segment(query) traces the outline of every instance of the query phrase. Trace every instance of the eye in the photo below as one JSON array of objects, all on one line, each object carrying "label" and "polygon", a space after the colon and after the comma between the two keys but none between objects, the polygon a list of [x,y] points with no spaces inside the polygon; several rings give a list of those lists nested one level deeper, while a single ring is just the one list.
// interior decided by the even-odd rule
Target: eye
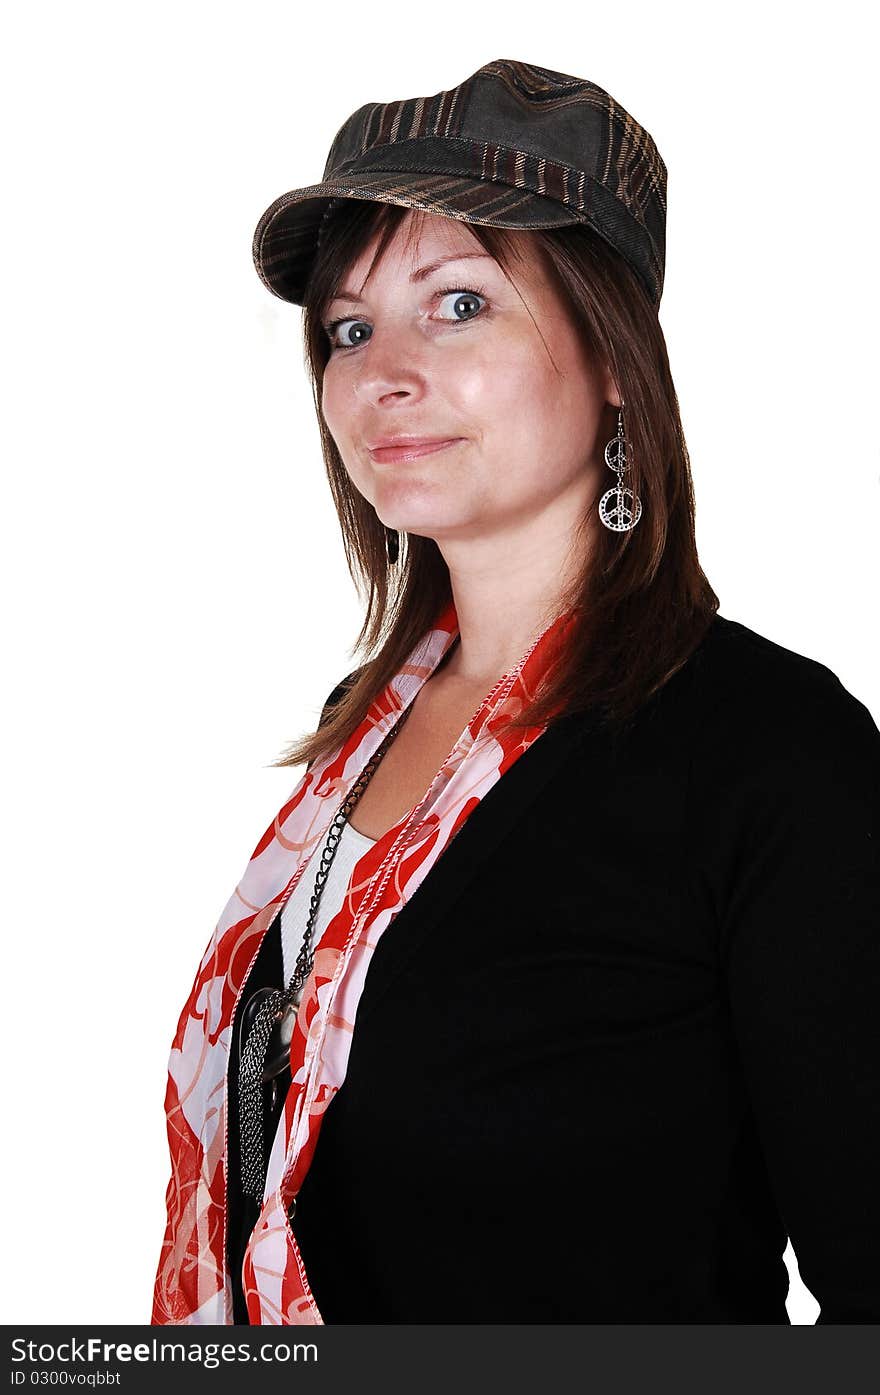
[{"label": "eye", "polygon": [[[355,347],[365,342],[372,335],[372,328],[367,322],[349,318],[350,319],[338,319],[325,325],[325,329],[332,347],[350,348]],[[338,337],[344,329],[353,337],[347,340]]]},{"label": "eye", "polygon": [[[486,305],[484,293],[480,290],[463,289],[455,286],[439,289],[434,296],[442,304],[448,300],[452,302],[452,318],[460,324],[476,317]],[[349,349],[357,347],[368,341],[372,334],[372,327],[368,322],[351,318],[341,318],[328,323],[324,327],[332,349]],[[439,319],[450,319],[449,315],[438,315]]]},{"label": "eye", "polygon": [[485,303],[484,298],[481,292],[453,287],[449,287],[437,293],[442,297],[441,304],[448,299],[452,302],[453,315],[464,320],[474,318],[481,308],[480,302]]}]

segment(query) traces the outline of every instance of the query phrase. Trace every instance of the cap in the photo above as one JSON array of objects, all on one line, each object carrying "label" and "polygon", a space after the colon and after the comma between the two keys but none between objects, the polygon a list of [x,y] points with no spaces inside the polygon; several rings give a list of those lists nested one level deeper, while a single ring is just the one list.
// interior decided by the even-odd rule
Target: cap
[{"label": "cap", "polygon": [[651,136],[605,90],[590,81],[514,60],[500,59],[486,64],[456,87],[428,96],[365,104],[348,117],[334,138],[320,183],[289,191],[275,200],[261,216],[252,242],[256,272],[274,295],[300,306],[317,246],[321,222],[333,199],[373,200],[415,208],[472,223],[524,230],[588,224],[631,265],[655,305],[661,298],[665,261],[666,167]]}]

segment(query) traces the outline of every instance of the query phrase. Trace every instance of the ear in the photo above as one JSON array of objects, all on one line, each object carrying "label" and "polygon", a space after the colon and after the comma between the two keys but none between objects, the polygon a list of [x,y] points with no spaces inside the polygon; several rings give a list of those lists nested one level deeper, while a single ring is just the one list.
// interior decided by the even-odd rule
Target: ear
[{"label": "ear", "polygon": [[604,392],[606,401],[616,409],[621,407],[622,403],[622,399],[610,369],[606,369],[604,375]]}]

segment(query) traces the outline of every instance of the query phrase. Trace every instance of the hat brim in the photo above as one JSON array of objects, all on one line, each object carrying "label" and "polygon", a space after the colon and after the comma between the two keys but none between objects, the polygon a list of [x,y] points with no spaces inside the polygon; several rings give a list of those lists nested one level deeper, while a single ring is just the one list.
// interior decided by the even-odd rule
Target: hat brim
[{"label": "hat brim", "polygon": [[518,187],[471,178],[439,174],[385,171],[353,174],[350,180],[333,179],[286,193],[274,201],[260,218],[253,239],[253,261],[261,280],[275,296],[300,306],[317,245],[319,227],[329,200],[343,198],[391,203],[471,223],[523,230],[559,227],[591,221],[584,213],[565,207],[562,203]]}]

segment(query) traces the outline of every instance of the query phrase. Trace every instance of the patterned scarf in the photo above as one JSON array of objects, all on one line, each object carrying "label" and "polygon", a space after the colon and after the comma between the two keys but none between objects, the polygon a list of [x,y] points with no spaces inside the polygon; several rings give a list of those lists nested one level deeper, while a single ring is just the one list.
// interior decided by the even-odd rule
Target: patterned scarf
[{"label": "patterned scarf", "polygon": [[[205,951],[171,1047],[165,1105],[172,1172],[166,1193],[167,1223],[155,1285],[152,1324],[233,1324],[233,1301],[226,1257],[226,1072],[233,1016],[264,936],[294,888],[346,795],[395,722],[433,673],[458,636],[457,615],[451,601],[342,746],[309,768],[258,843]],[[565,644],[573,616],[565,612],[544,629],[517,665],[486,697],[433,780],[423,799],[358,860],[341,909],[329,922],[316,949],[312,972],[304,987],[291,1042],[291,1084],[270,1155],[262,1208],[244,1254],[243,1282],[250,1324],[322,1324],[287,1214],[311,1163],[325,1110],[344,1080],[357,1007],[371,957],[384,930],[410,898],[483,796],[546,729],[543,725],[511,733],[506,727],[530,699]]]}]

